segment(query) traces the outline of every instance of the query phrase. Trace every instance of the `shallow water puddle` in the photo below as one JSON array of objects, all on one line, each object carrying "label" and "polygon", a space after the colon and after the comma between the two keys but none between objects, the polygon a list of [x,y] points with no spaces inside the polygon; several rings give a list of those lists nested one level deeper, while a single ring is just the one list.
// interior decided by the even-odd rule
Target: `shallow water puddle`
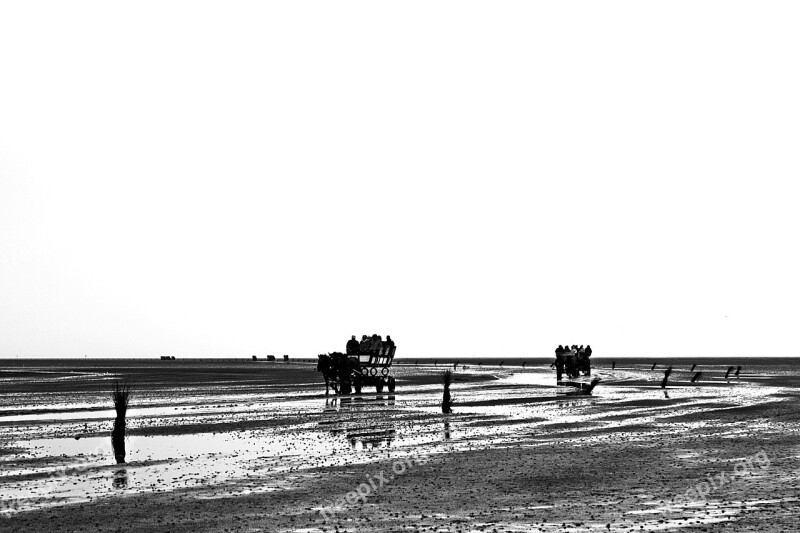
[{"label": "shallow water puddle", "polygon": [[[320,426],[316,429],[278,428],[265,430],[178,435],[134,436],[126,438],[127,464],[113,465],[113,452],[109,437],[36,439],[15,444],[28,450],[19,468],[12,459],[3,461],[2,492],[6,511],[22,510],[92,499],[116,494],[204,487],[217,487],[208,497],[277,490],[290,484],[285,473],[314,467],[365,463],[385,459],[390,451],[395,458],[419,452],[419,444],[433,444],[444,440],[444,434],[437,431],[419,434],[409,432],[410,438],[405,438],[393,427],[375,428],[353,421],[347,412],[339,420],[333,421],[334,427]],[[36,459],[43,459],[42,467],[30,466]],[[52,458],[61,458],[60,464],[53,466]],[[237,488],[225,487],[235,481]]]},{"label": "shallow water puddle", "polygon": [[[30,442],[30,455],[42,458],[55,456],[69,458],[68,462],[57,468],[4,468],[0,483],[3,488],[3,501],[14,501],[14,509],[23,510],[60,503],[82,501],[111,494],[151,491],[164,491],[219,484],[229,481],[246,479],[252,476],[298,468],[312,455],[323,457],[333,448],[342,446],[342,439],[332,435],[266,435],[262,432],[243,432],[194,435],[135,437],[127,438],[127,464],[113,465],[113,454],[109,438],[69,439],[43,439]],[[246,488],[251,492],[274,490],[282,484],[261,480]],[[26,475],[22,480],[5,482],[3,478]]]},{"label": "shallow water puddle", "polygon": [[[316,405],[316,394],[306,392],[295,395],[288,399],[285,393],[259,394],[257,398],[243,395],[227,395],[210,404],[205,397],[182,397],[180,404],[163,405],[159,403],[155,405],[139,404],[131,408],[128,414],[128,419],[171,416],[188,412],[194,415],[207,414],[230,415],[237,413],[247,413],[264,409],[268,409],[273,412],[289,412]],[[35,422],[53,420],[69,421],[98,420],[114,419],[115,413],[106,401],[102,403],[65,404],[38,405],[28,410],[16,408],[0,409],[0,422]]]}]

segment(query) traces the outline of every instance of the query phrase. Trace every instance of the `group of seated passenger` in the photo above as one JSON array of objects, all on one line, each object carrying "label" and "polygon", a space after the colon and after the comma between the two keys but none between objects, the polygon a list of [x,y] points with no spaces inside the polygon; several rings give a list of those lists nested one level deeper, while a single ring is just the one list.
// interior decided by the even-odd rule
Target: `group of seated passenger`
[{"label": "group of seated passenger", "polygon": [[382,340],[380,335],[374,334],[371,337],[363,334],[361,342],[357,340],[354,334],[346,344],[346,351],[347,355],[378,355],[389,354],[394,343],[388,334],[386,340]]},{"label": "group of seated passenger", "polygon": [[590,357],[592,353],[592,348],[588,345],[586,347],[574,345],[566,348],[560,344],[556,350],[556,360],[551,366],[555,366],[557,373],[557,380],[561,380],[562,374],[566,373],[569,378],[577,378],[582,371],[586,376],[591,375],[591,370]]},{"label": "group of seated passenger", "polygon": [[592,350],[588,344],[584,349],[583,345],[573,345],[570,347],[566,347],[569,345],[560,345],[555,349],[557,356],[560,352],[564,356],[571,354],[571,355],[575,355],[586,354],[587,358],[591,356]]}]

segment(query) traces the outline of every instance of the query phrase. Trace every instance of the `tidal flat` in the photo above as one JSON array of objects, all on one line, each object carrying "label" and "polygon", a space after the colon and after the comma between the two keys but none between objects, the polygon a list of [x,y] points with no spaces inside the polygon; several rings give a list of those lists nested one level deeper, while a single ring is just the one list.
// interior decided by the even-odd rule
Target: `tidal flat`
[{"label": "tidal flat", "polygon": [[[526,531],[794,531],[800,502],[800,378],[794,375],[795,364],[772,360],[746,365],[739,376],[725,378],[728,361],[703,360],[703,378],[692,384],[691,359],[670,361],[674,368],[666,388],[661,388],[664,364],[652,371],[649,363],[621,360],[595,362],[594,374],[603,379],[591,397],[557,395],[554,372],[545,361],[503,365],[465,360],[455,368],[453,415],[441,414],[441,372],[455,365],[422,361],[395,365],[396,393],[366,392],[345,397],[327,396],[321,376],[310,362],[271,363],[245,360],[120,360],[0,361],[0,531],[353,531],[519,532]],[[114,379],[129,379],[134,391],[127,414],[126,463],[117,464],[110,442],[115,415],[109,392]]]}]

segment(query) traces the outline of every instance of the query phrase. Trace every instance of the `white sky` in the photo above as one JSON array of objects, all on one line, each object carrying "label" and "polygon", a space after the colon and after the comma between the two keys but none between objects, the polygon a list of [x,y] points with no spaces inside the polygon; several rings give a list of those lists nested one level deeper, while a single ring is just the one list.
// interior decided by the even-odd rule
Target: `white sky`
[{"label": "white sky", "polygon": [[799,355],[797,327],[800,322],[798,174],[800,165],[800,5],[796,2],[413,2],[3,2],[0,6],[0,357],[313,355],[342,348],[351,334],[392,334],[400,356],[545,356],[561,343],[591,344],[596,356]]}]

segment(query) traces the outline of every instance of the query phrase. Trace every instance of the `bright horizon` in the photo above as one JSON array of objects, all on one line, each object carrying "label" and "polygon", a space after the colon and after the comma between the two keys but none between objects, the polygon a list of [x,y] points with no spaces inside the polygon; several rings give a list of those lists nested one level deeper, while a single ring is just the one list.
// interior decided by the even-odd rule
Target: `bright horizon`
[{"label": "bright horizon", "polygon": [[591,344],[596,357],[703,357],[800,356],[794,332],[800,322],[800,255],[797,244],[800,125],[800,34],[796,30],[800,8],[795,2],[548,3],[412,2],[397,4],[367,2],[243,3],[176,2],[118,5],[101,2],[3,3],[0,15],[0,358],[73,357],[244,357],[288,354],[297,359],[342,349],[351,335],[390,334],[398,346],[397,358],[548,357],[558,344]]}]

